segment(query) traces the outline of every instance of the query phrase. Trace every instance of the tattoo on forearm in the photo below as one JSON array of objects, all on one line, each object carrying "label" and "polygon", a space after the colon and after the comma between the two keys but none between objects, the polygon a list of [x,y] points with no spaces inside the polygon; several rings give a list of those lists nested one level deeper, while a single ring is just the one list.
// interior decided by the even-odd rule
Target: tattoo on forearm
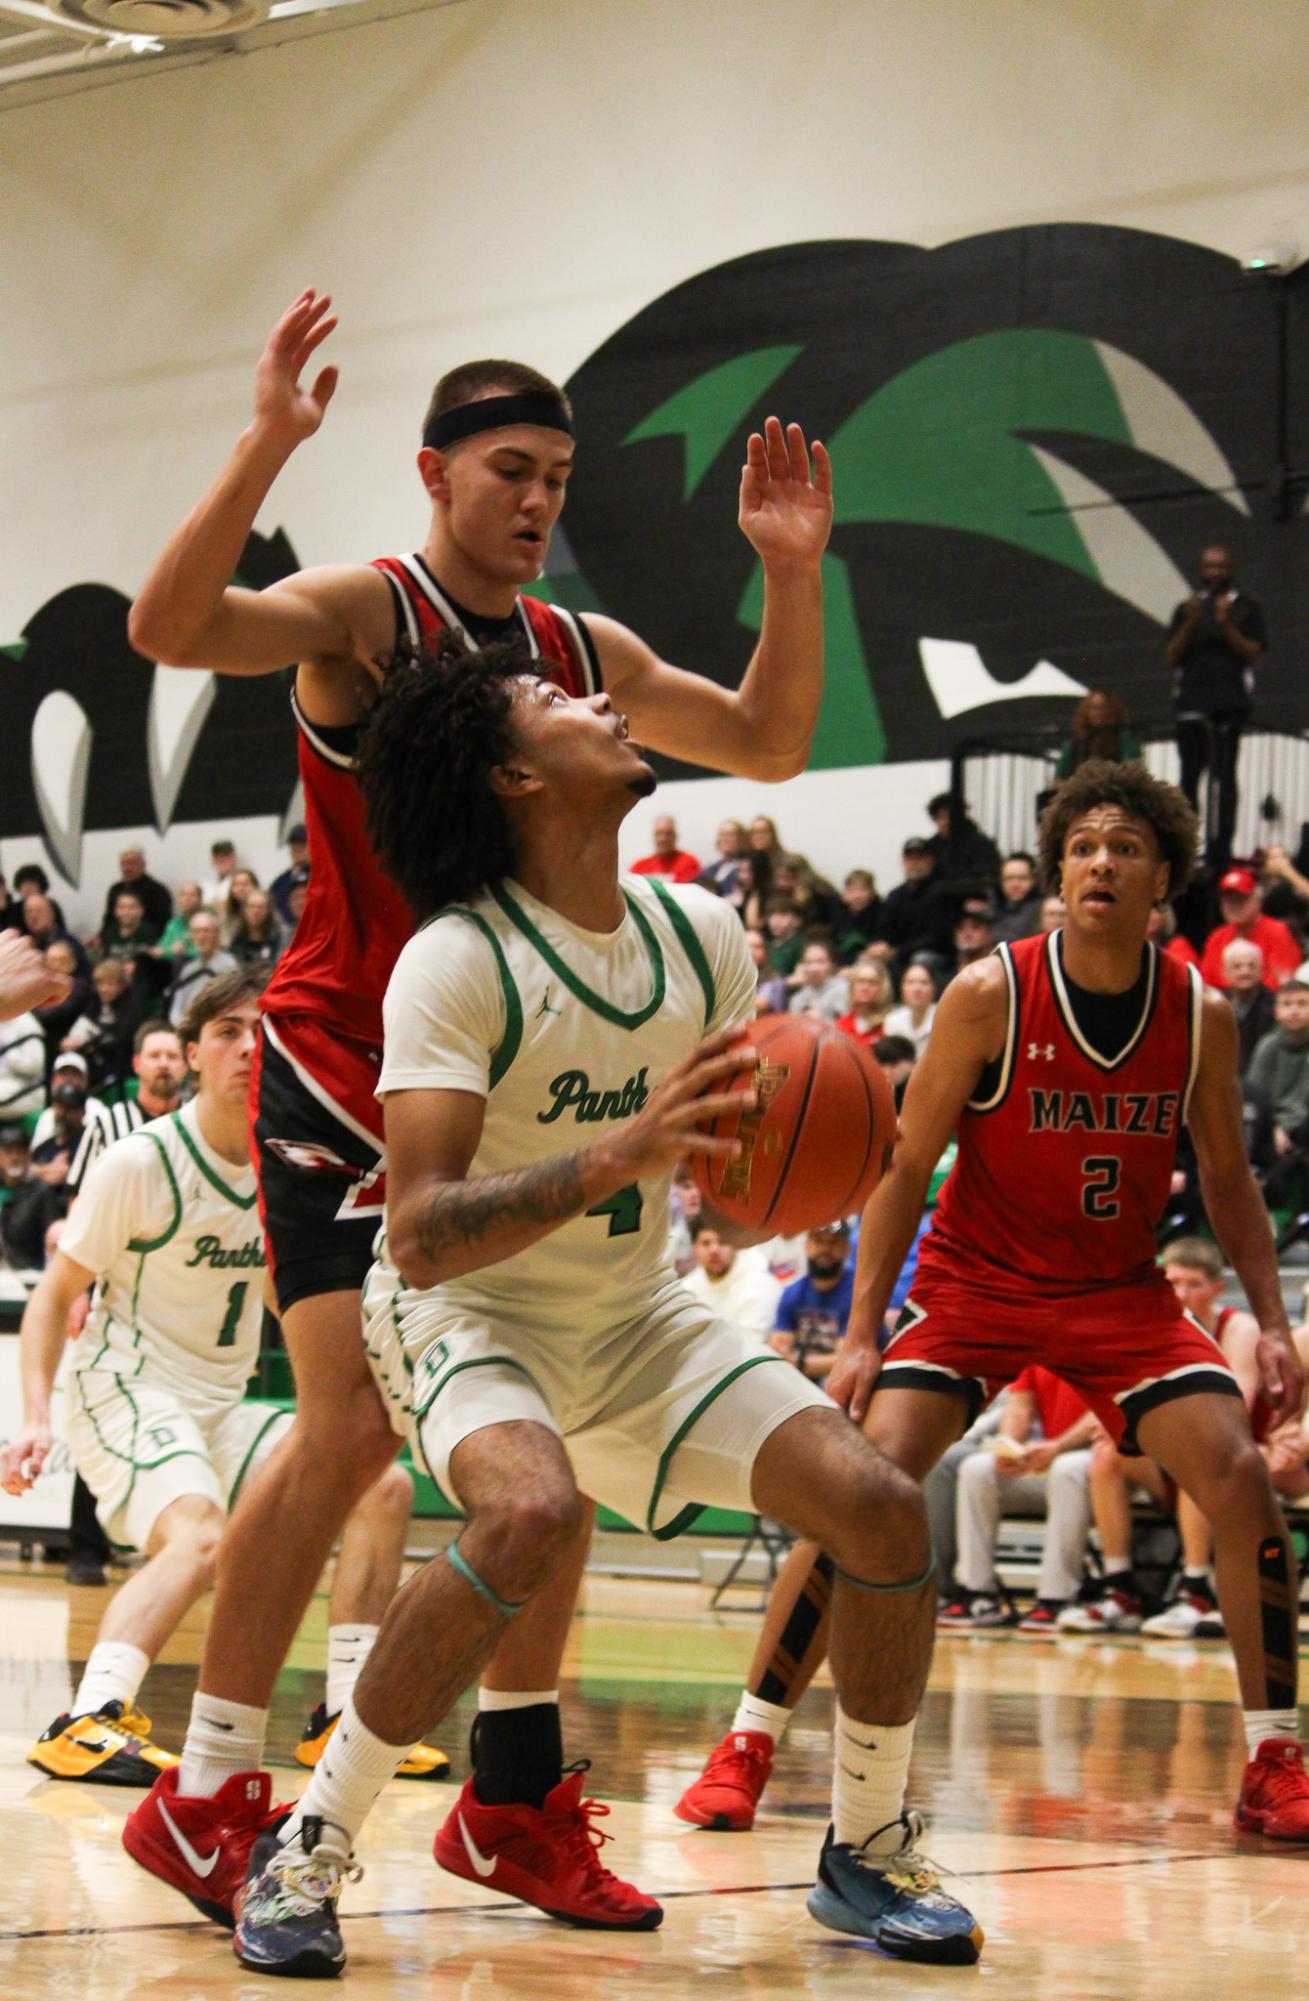
[{"label": "tattoo on forearm", "polygon": [[580,1157],[566,1154],[528,1168],[439,1186],[430,1193],[417,1219],[416,1238],[423,1256],[436,1263],[451,1250],[481,1243],[492,1230],[521,1225],[537,1226],[561,1223],[582,1212],[585,1205]]}]

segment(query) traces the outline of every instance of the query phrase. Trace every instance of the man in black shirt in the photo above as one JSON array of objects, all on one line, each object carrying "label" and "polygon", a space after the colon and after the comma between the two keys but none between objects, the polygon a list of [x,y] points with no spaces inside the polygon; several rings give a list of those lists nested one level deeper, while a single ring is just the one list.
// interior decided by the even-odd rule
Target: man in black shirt
[{"label": "man in black shirt", "polygon": [[1200,774],[1209,769],[1210,795],[1207,819],[1207,858],[1217,868],[1225,865],[1230,856],[1237,804],[1236,767],[1240,732],[1251,711],[1254,669],[1268,642],[1262,611],[1252,598],[1234,588],[1232,553],[1220,544],[1204,548],[1199,563],[1200,589],[1173,610],[1164,654],[1174,673],[1174,703],[1183,790],[1193,807],[1197,801]]},{"label": "man in black shirt", "polygon": [[114,917],[117,897],[122,891],[129,891],[139,898],[146,923],[153,928],[157,936],[163,933],[172,914],[173,902],[171,891],[147,873],[144,851],[139,848],[130,848],[119,853],[120,879],[109,888],[101,923],[101,935],[106,941],[106,949]]},{"label": "man in black shirt", "polygon": [[904,880],[889,893],[882,907],[879,929],[880,937],[891,946],[897,973],[916,955],[930,961],[932,971],[944,973],[951,959],[951,905],[942,893],[937,876],[936,855],[929,841],[912,836],[904,842],[902,853]]}]

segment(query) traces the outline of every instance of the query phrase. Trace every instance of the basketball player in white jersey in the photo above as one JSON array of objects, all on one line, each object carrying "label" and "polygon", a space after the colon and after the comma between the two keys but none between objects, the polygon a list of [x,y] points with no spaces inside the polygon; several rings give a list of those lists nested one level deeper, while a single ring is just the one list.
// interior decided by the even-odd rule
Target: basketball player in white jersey
[{"label": "basketball player in white jersey", "polygon": [[[87,1177],[60,1243],[26,1306],[20,1335],[25,1427],[2,1454],[0,1482],[16,1495],[33,1485],[51,1451],[50,1402],[72,1308],[94,1281],[93,1303],[73,1353],[68,1388],[68,1444],[74,1463],[96,1497],[99,1519],[112,1540],[147,1552],[151,1560],[114,1595],[69,1712],[57,1718],[30,1753],[30,1761],[50,1777],[146,1787],[178,1760],[150,1742],[150,1723],[135,1704],[149,1662],[210,1583],[225,1516],[244,1479],[268,1458],[291,1422],[288,1412],[243,1397],[257,1356],[263,1303],[265,1258],[250,1157],[246,1103],[263,973],[251,967],[209,983],[182,1023],[182,1043],[199,1088],[190,1103],[108,1146]],[[375,1567],[395,1575],[412,1493],[407,1475],[395,1467],[354,1514],[341,1557],[346,1572]]]},{"label": "basketball player in white jersey", "polygon": [[[876,1926],[835,1890],[814,1914],[899,1956],[973,1962],[981,1932],[914,1850],[915,1828],[883,1803],[851,1745],[907,1725],[921,1689],[899,1648],[867,1646],[872,1606],[894,1592],[912,1636],[933,1618],[932,1568],[922,1493],[877,1454],[810,1380],[691,1298],[665,1256],[670,1172],[687,1149],[734,1156],[740,1142],[704,1138],[697,1123],[755,1100],[721,1093],[741,1057],[723,1046],[755,1017],[755,975],[735,913],[706,892],[617,873],[617,830],[655,778],[606,694],[570,697],[509,646],[469,650],[448,635],[434,656],[392,670],[364,737],[359,765],[375,847],[424,925],[402,950],[387,992],[381,1078],[389,1177],[385,1232],[365,1293],[365,1344],[390,1409],[466,1517],[461,1536],[401,1589],[299,1807],[256,1839],[238,1909],[236,1956],[259,1972],[325,1976],[345,1964],[335,1904],[362,1821],[405,1747],[435,1724],[489,1658],[507,1624],[568,1558],[586,1492],[662,1538],[681,1532],[708,1505],[753,1509],[814,1531],[835,1561],[832,1666],[839,1696],[835,1827],[823,1859],[884,1886]],[[436,1857],[513,1896],[532,1867],[536,1817],[483,1813],[471,1780],[437,1839]],[[581,1767],[562,1779],[544,1815],[586,1813]],[[586,1923],[589,1904],[561,1874],[551,1914]],[[655,1929],[663,1913],[650,1898],[628,1912],[627,1929]]]}]

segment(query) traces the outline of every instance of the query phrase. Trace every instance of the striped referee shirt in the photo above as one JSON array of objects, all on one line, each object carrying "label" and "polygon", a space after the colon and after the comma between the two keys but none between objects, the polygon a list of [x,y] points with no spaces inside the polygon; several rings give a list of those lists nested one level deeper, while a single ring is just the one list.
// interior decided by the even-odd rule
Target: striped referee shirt
[{"label": "striped referee shirt", "polygon": [[93,1111],[89,1105],[79,1144],[70,1164],[65,1186],[71,1196],[78,1192],[87,1173],[106,1147],[140,1128],[153,1115],[143,1111],[136,1099],[123,1099],[107,1103],[98,1100]]}]

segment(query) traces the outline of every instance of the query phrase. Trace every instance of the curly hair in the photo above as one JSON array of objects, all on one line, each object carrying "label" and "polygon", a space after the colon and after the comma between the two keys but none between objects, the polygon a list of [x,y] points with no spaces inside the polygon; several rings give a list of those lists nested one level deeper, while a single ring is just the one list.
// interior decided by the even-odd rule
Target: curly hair
[{"label": "curly hair", "polygon": [[1040,820],[1039,849],[1042,880],[1049,891],[1058,892],[1063,854],[1070,828],[1078,819],[1098,806],[1112,806],[1151,827],[1161,859],[1168,864],[1168,898],[1177,898],[1188,885],[1195,863],[1199,828],[1197,817],[1180,789],[1153,776],[1140,762],[1115,763],[1095,758],[1084,763],[1055,790]]},{"label": "curly hair", "polygon": [[474,652],[457,633],[444,632],[422,652],[403,644],[393,659],[361,738],[357,765],[370,841],[421,922],[447,905],[467,898],[510,871],[512,856],[511,828],[490,782],[491,770],[511,760],[514,748],[510,720],[516,678],[538,672],[523,642],[498,640]]}]

